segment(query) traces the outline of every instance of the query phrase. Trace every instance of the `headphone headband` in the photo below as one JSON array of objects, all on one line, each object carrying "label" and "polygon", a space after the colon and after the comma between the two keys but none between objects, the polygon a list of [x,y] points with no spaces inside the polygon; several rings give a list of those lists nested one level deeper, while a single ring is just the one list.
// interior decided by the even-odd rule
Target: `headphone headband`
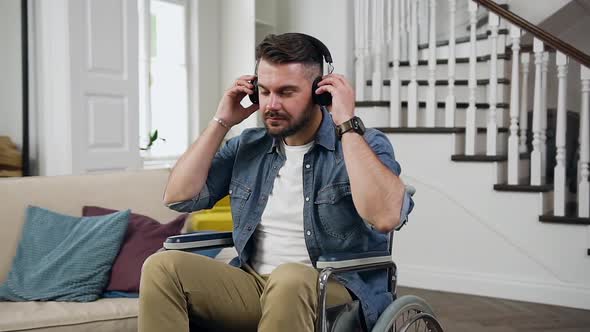
[{"label": "headphone headband", "polygon": [[[310,42],[319,53],[323,56],[324,60],[328,65],[328,73],[332,73],[334,69],[332,57],[330,52],[326,45],[318,39],[310,35],[302,33],[289,33],[287,34],[297,35],[306,39]],[[257,59],[255,65],[255,73],[257,73],[258,66],[261,59]]]},{"label": "headphone headband", "polygon": [[313,44],[315,48],[319,50],[322,55],[323,55],[325,62],[331,65],[333,61],[331,55],[331,54],[326,45],[318,39],[312,36],[306,34],[300,33],[295,33],[302,36],[307,39]]},{"label": "headphone headband", "polygon": [[[291,35],[296,35],[305,39],[312,44],[315,49],[322,55],[324,60],[328,65],[328,74],[331,74],[334,70],[332,57],[326,45],[318,39],[309,35],[301,33],[288,33]],[[331,94],[327,92],[320,94],[316,94],[315,91],[318,87],[318,83],[322,80],[322,76],[318,76],[312,84],[312,96],[314,103],[324,107],[331,104],[332,98]],[[251,82],[254,86],[254,93],[248,96],[253,104],[258,104],[258,86],[257,77]],[[260,59],[257,59],[255,66],[255,75],[257,75]],[[324,63],[320,63],[321,69]]]}]

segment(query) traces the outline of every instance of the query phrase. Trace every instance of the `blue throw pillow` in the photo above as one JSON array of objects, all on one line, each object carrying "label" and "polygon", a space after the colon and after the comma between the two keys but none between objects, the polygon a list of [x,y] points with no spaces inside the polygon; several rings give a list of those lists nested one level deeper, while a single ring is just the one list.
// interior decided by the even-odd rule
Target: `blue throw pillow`
[{"label": "blue throw pillow", "polygon": [[129,218],[130,210],[123,211],[96,217],[76,217],[59,214],[42,208],[29,206],[26,212],[26,218],[17,252],[7,279],[0,287],[0,299],[11,301],[67,301],[84,302],[93,301],[99,298],[107,284],[111,267],[123,241]]}]

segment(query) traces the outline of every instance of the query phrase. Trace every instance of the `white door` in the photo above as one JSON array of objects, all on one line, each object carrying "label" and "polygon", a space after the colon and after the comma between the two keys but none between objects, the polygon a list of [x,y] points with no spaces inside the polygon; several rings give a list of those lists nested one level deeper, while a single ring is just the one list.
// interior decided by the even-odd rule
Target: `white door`
[{"label": "white door", "polygon": [[70,66],[71,83],[72,169],[73,173],[82,173],[94,171],[135,169],[142,167],[139,151],[138,66],[138,12],[136,0],[69,0]]}]

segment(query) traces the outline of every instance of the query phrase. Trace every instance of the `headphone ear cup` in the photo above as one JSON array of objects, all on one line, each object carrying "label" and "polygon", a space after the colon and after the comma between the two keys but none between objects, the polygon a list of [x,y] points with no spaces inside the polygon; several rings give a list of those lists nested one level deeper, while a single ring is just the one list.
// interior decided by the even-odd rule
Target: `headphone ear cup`
[{"label": "headphone ear cup", "polygon": [[253,90],[253,94],[250,94],[248,95],[250,100],[253,104],[259,104],[259,93],[258,89],[257,78],[254,78],[251,82],[254,86]]},{"label": "headphone ear cup", "polygon": [[321,106],[326,106],[331,105],[332,100],[332,96],[329,92],[325,92],[320,94],[316,94],[315,91],[317,90],[319,82],[322,80],[322,76],[318,76],[314,81],[312,84],[312,98],[315,104],[317,104]]}]

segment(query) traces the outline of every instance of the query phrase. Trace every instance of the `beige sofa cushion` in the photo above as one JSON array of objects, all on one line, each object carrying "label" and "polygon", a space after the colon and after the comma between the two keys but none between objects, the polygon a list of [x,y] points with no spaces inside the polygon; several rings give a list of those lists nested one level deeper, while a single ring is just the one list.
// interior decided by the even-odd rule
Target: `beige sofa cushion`
[{"label": "beige sofa cushion", "polygon": [[142,170],[132,171],[67,176],[33,177],[14,179],[0,179],[0,196],[2,200],[0,207],[0,283],[5,280],[15,255],[25,217],[25,210],[27,205],[36,205],[59,213],[77,216],[81,216],[83,205],[91,205],[120,210],[130,208],[132,212],[147,215],[157,220],[167,222],[180,214],[167,208],[163,203],[162,197],[170,170]]},{"label": "beige sofa cushion", "polygon": [[138,299],[114,298],[112,299],[102,299],[92,302],[83,303],[63,302],[0,302],[0,332],[5,331],[55,331],[131,331],[137,330]]}]

